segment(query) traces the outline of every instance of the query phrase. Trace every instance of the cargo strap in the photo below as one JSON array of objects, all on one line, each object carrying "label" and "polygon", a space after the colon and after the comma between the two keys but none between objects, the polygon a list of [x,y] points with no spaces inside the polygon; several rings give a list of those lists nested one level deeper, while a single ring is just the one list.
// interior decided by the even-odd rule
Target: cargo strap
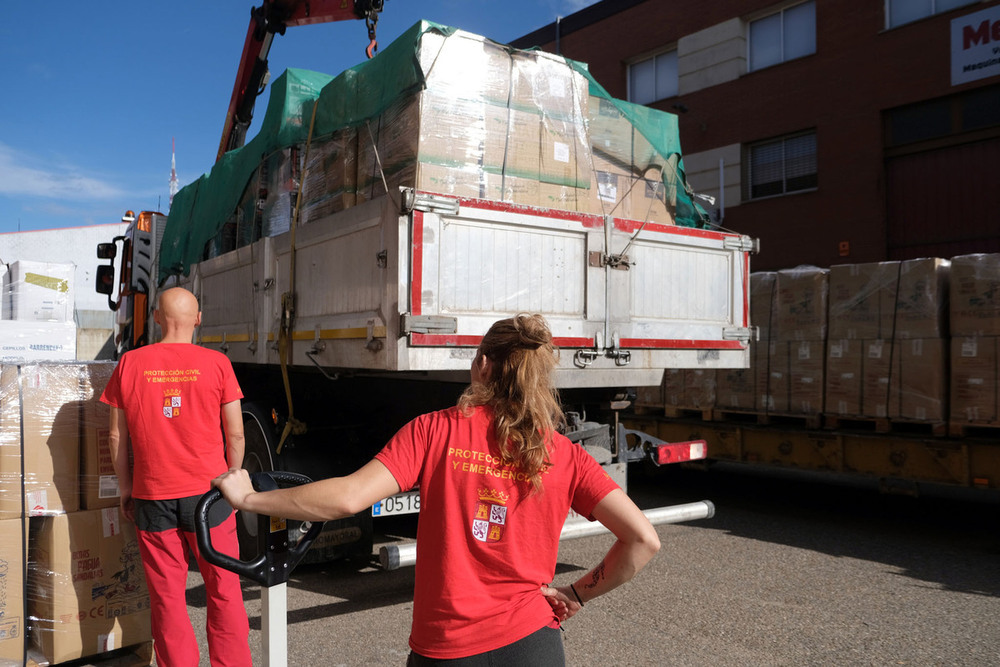
[{"label": "cargo strap", "polygon": [[286,423],[276,449],[276,454],[280,454],[287,437],[291,434],[300,435],[308,430],[307,424],[295,418],[288,368],[290,351],[290,341],[295,308],[296,232],[299,220],[304,186],[307,176],[309,154],[315,123],[318,100],[313,105],[308,136],[302,162],[303,167],[300,174],[295,207],[290,226],[289,290],[282,295],[282,315],[278,343],[280,364],[288,411]]}]

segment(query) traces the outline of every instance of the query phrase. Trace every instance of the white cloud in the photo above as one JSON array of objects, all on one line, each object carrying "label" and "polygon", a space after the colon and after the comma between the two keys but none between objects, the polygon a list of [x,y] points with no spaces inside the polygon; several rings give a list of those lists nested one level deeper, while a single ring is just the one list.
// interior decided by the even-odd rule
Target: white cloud
[{"label": "white cloud", "polygon": [[123,197],[123,190],[109,183],[84,174],[85,169],[76,165],[58,164],[45,164],[36,157],[16,150],[0,142],[0,194],[10,196],[26,196],[78,201],[83,200],[99,201]]}]

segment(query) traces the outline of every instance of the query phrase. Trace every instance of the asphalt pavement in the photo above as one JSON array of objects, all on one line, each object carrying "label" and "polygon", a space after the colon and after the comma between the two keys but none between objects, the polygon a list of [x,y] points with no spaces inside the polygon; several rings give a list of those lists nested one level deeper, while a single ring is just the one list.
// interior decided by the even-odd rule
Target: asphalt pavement
[{"label": "asphalt pavement", "polygon": [[[918,497],[881,495],[874,483],[830,483],[827,477],[760,473],[737,466],[719,466],[710,471],[674,470],[650,478],[632,474],[629,492],[643,508],[709,499],[717,506],[714,518],[657,527],[664,548],[631,583],[592,602],[565,625],[564,640],[568,665],[754,666],[759,665],[1000,665],[1000,491],[979,493],[926,490]],[[412,600],[413,568],[387,572],[354,564],[301,565],[293,574],[287,590],[288,665],[405,665]],[[612,542],[608,535],[563,542],[555,582],[565,584],[598,563]],[[261,589],[254,583],[244,582],[255,664],[264,664],[261,649]],[[192,572],[188,588],[189,611],[203,645],[203,665],[209,665],[204,640],[204,589],[196,572]],[[413,522],[396,519],[386,526],[403,539],[412,534]]]}]

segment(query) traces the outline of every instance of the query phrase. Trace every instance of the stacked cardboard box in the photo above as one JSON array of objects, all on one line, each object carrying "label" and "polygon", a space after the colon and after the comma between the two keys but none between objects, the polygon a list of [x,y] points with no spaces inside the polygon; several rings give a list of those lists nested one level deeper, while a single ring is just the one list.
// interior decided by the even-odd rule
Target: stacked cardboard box
[{"label": "stacked cardboard box", "polygon": [[5,297],[9,300],[4,309],[5,319],[24,321],[41,321],[72,322],[74,317],[75,299],[75,265],[68,263],[55,263],[21,260],[10,263],[8,273],[4,276],[5,284]]},{"label": "stacked cardboard box", "polygon": [[825,354],[828,316],[827,309],[829,291],[828,278],[829,270],[810,266],[802,266],[777,272],[775,283],[775,299],[773,307],[771,338],[768,347],[769,374],[765,401],[768,411],[778,413],[819,415],[823,409]]},{"label": "stacked cardboard box", "polygon": [[0,519],[0,665],[18,665],[24,663],[27,614],[24,585],[26,555],[25,524],[22,518]]},{"label": "stacked cardboard box", "polygon": [[76,511],[79,507],[80,443],[80,392],[78,364],[41,364],[5,365],[0,370],[0,518],[18,517],[24,514],[35,516]]},{"label": "stacked cardboard box", "polygon": [[32,520],[29,548],[28,583],[28,609],[32,620],[31,643],[49,665],[101,654],[150,641],[149,600],[134,529],[120,514],[119,507],[57,515]]},{"label": "stacked cardboard box", "polygon": [[[431,30],[421,35],[416,54],[426,85],[387,102],[381,112],[359,125],[311,139],[303,175],[301,221],[307,223],[404,187],[442,194],[673,224],[673,193],[667,192],[663,182],[664,171],[671,182],[677,170],[677,156],[661,157],[611,100],[589,96],[589,81],[563,58],[537,51],[514,51],[462,30],[446,35]],[[271,214],[279,223],[265,225],[270,236],[287,228],[288,206],[281,205]],[[286,183],[298,184],[292,178],[267,186],[268,198],[277,198]]]},{"label": "stacked cardboard box", "polygon": [[826,353],[827,369],[825,393],[825,413],[834,415],[887,417],[888,411],[893,350],[892,344],[896,295],[899,273],[899,262],[876,262],[870,263],[836,265],[830,268],[829,323],[829,336]]},{"label": "stacked cardboard box", "polygon": [[667,369],[665,372],[662,392],[665,409],[711,410],[716,404],[716,371],[712,369]]},{"label": "stacked cardboard box", "polygon": [[114,469],[108,440],[109,430],[110,408],[99,399],[110,378],[116,364],[112,362],[94,362],[80,366],[81,416],[80,426],[81,468],[80,480],[82,509],[95,509],[118,506],[120,499],[118,479]]},{"label": "stacked cardboard box", "polygon": [[998,340],[1000,330],[1000,254],[971,254],[952,258],[950,287],[951,375],[951,399],[950,420],[957,423],[983,423],[992,424],[1000,422],[1000,407],[998,403]]},{"label": "stacked cardboard box", "polygon": [[750,303],[751,323],[758,331],[757,340],[750,340],[750,367],[746,369],[727,369],[717,371],[716,406],[723,410],[766,412],[774,407],[768,403],[772,398],[768,390],[770,369],[768,353],[770,346],[772,331],[771,323],[775,296],[775,286],[777,274],[773,272],[757,272],[750,275]]},{"label": "stacked cardboard box", "polygon": [[[97,401],[115,365],[111,363],[41,363],[3,366],[0,370],[0,664],[7,660],[19,665],[25,660],[26,620],[31,618],[29,660],[41,664],[55,664],[149,641],[148,599],[133,531],[119,516],[118,487],[107,446],[108,409]],[[26,522],[30,524],[31,540],[25,540]],[[22,596],[26,576],[29,595]]]},{"label": "stacked cardboard box", "polygon": [[0,363],[20,363],[51,360],[68,361],[76,359],[77,328],[74,320],[75,298],[75,265],[68,263],[54,263],[20,260],[4,266],[2,277],[3,290],[0,302]]},{"label": "stacked cardboard box", "polygon": [[948,419],[949,335],[948,316],[950,261],[936,257],[903,261],[900,265],[894,324],[894,345],[891,400],[888,414],[889,418],[927,422],[943,422]]}]

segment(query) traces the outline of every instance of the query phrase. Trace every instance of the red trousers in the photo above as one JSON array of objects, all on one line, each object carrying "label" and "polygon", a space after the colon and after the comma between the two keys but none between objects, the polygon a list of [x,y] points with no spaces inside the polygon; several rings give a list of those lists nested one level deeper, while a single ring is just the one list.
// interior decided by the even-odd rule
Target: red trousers
[{"label": "red trousers", "polygon": [[[137,530],[138,542],[150,596],[152,633],[158,667],[197,667],[199,663],[199,647],[187,611],[186,593],[189,553],[194,553],[205,584],[207,603],[207,635],[211,665],[215,667],[250,667],[252,663],[248,640],[249,626],[238,575],[205,562],[199,552],[195,533],[175,528],[154,532]],[[212,544],[218,552],[239,558],[235,512],[221,524],[211,529]]]}]

